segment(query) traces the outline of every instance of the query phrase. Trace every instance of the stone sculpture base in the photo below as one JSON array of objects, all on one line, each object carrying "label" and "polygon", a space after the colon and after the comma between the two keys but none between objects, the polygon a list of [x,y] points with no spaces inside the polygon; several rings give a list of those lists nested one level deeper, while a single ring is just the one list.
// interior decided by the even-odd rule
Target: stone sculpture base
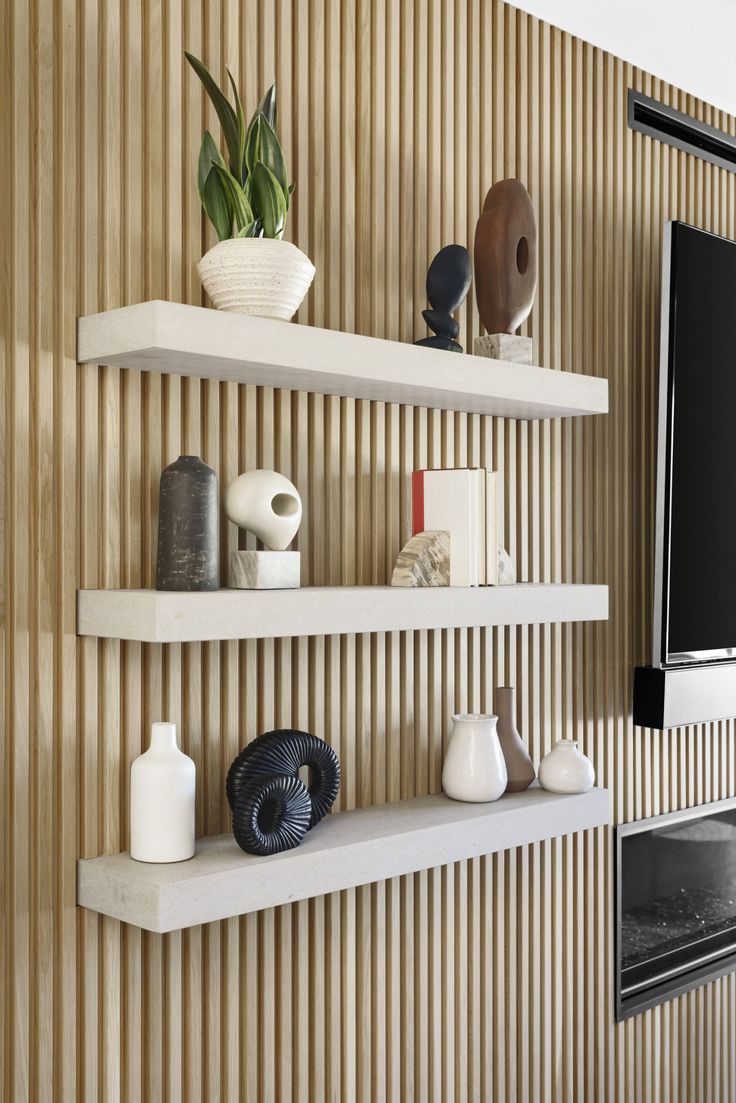
[{"label": "stone sculpture base", "polygon": [[486,357],[521,364],[532,365],[533,357],[532,338],[504,333],[498,333],[476,337],[474,341],[474,355]]},{"label": "stone sculpture base", "polygon": [[229,571],[229,587],[241,589],[281,589],[298,588],[300,584],[300,553],[295,551],[233,551],[230,556]]}]

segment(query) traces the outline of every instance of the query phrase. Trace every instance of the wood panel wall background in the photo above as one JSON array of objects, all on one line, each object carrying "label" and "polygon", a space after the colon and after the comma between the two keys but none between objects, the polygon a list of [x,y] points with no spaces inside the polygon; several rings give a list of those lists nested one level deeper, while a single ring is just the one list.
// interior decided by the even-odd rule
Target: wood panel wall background
[{"label": "wood panel wall background", "polygon": [[[2,12],[3,336],[2,388],[3,628],[1,1100],[40,1101],[494,1100],[716,1103],[736,1100],[736,982],[731,975],[616,1028],[612,1022],[611,832],[600,830],[161,938],[75,908],[75,860],[127,846],[128,769],[155,718],[174,718],[198,767],[198,832],[226,830],[223,773],[239,746],[265,728],[294,723],[328,737],[343,759],[342,808],[437,790],[451,712],[490,707],[492,685],[510,680],[519,686],[521,726],[537,761],[558,736],[576,734],[612,795],[616,822],[736,794],[732,723],[662,733],[632,728],[631,667],[648,656],[655,392],[661,225],[672,216],[734,237],[734,176],[627,130],[626,89],[631,85],[734,133],[736,122],[614,58],[494,0],[206,0],[7,0]],[[316,262],[318,274],[299,321],[406,341],[422,334],[425,266],[441,244],[470,243],[483,196],[493,180],[515,174],[528,185],[538,213],[540,286],[529,328],[539,364],[609,377],[612,414],[584,423],[521,423],[75,365],[75,316],[154,297],[202,303],[195,262],[212,240],[198,207],[193,175],[202,126],[217,124],[181,54],[188,46],[220,73],[229,62],[251,105],[274,76],[279,83],[281,132],[298,190],[289,234]],[[608,582],[612,588],[608,625],[417,633],[163,647],[74,638],[75,587],[151,585],[159,473],[180,451],[199,452],[227,480],[252,465],[276,466],[296,481],[306,501],[300,547],[310,583],[384,583],[408,527],[407,473],[417,465],[482,463],[505,473],[505,537],[524,579]],[[471,303],[460,314],[466,346],[480,327]]]}]

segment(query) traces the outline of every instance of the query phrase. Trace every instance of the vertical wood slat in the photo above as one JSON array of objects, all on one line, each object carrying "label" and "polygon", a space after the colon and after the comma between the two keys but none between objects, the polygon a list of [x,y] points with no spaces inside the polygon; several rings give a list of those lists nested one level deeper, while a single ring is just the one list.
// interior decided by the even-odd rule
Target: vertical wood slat
[{"label": "vertical wood slat", "polygon": [[[8,245],[2,296],[1,424],[3,816],[0,1102],[22,1100],[405,1099],[668,1102],[736,1098],[736,980],[732,975],[617,1028],[612,1025],[611,834],[560,840],[180,934],[156,937],[74,909],[76,857],[120,848],[128,836],[128,771],[153,718],[174,717],[199,770],[197,830],[210,834],[227,828],[221,778],[235,750],[267,725],[295,723],[330,738],[342,757],[342,808],[437,790],[452,710],[491,707],[493,684],[517,683],[520,721],[536,761],[559,735],[574,731],[612,792],[617,822],[736,792],[732,722],[664,733],[634,730],[629,710],[630,668],[646,657],[650,626],[659,265],[662,222],[676,216],[732,237],[736,223],[736,177],[627,129],[625,91],[630,84],[735,133],[736,120],[496,0],[308,0],[298,4],[84,0],[9,0],[3,23],[1,230]],[[213,239],[193,190],[202,124],[217,130],[216,118],[180,53],[185,45],[205,57],[221,78],[230,63],[251,104],[274,75],[279,81],[282,137],[297,189],[289,232],[317,263],[318,274],[299,321],[408,341],[422,335],[426,266],[440,245],[471,241],[481,201],[493,180],[517,174],[530,188],[539,219],[539,293],[529,324],[539,364],[609,377],[612,415],[585,423],[520,425],[476,417],[75,366],[75,316],[155,296],[203,302],[194,264]],[[183,449],[200,452],[227,483],[239,469],[272,463],[294,478],[304,493],[303,582],[384,582],[409,526],[407,475],[416,466],[445,462],[496,466],[504,489],[502,532],[523,578],[610,583],[612,617],[607,625],[155,647],[74,638],[75,586],[152,584],[159,471]],[[458,313],[468,349],[480,324],[472,295]],[[224,524],[223,547],[237,547],[238,535]]]}]

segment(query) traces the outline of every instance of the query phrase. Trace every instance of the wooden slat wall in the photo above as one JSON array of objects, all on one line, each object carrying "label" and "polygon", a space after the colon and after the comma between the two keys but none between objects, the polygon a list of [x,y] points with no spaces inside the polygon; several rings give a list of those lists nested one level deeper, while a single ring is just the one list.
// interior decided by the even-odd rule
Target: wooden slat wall
[{"label": "wooden slat wall", "polygon": [[[333,741],[343,763],[342,808],[437,790],[451,712],[491,707],[493,684],[510,680],[519,687],[522,728],[537,761],[557,736],[576,734],[612,793],[616,822],[736,794],[733,724],[706,725],[668,733],[633,729],[630,710],[632,666],[648,656],[660,240],[663,220],[674,216],[734,237],[734,176],[627,130],[626,91],[629,84],[734,134],[735,121],[588,45],[493,0],[206,0],[7,0],[2,13],[2,367],[3,639],[1,1100],[18,1101],[447,1100],[712,1103],[736,1099],[736,982],[731,975],[616,1028],[612,1022],[611,833],[605,829],[160,938],[75,908],[75,858],[119,850],[128,843],[128,771],[153,719],[174,718],[199,770],[198,832],[227,829],[222,776],[242,743],[273,725],[302,725]],[[220,73],[230,63],[251,105],[274,75],[278,81],[283,139],[298,187],[289,235],[314,259],[319,275],[298,320],[403,341],[421,335],[426,265],[440,245],[471,240],[483,196],[493,180],[515,174],[527,183],[538,212],[540,287],[529,327],[539,364],[609,377],[612,414],[589,422],[529,424],[75,365],[75,316],[153,297],[203,302],[194,263],[213,240],[199,210],[193,179],[201,129],[217,123],[181,53],[186,45]],[[609,624],[159,647],[74,638],[74,587],[151,585],[159,470],[182,451],[199,452],[227,480],[252,465],[274,465],[297,481],[306,505],[299,545],[311,583],[384,583],[408,526],[407,473],[417,465],[482,463],[504,472],[504,537],[524,578],[536,581],[607,581],[612,588]],[[464,342],[480,330],[470,303],[460,312]]]}]

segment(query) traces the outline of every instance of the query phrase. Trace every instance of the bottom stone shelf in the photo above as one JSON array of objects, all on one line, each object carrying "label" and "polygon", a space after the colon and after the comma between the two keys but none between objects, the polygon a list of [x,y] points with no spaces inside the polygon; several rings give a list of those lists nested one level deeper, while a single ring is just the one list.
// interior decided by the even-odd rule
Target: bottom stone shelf
[{"label": "bottom stone shelf", "polygon": [[441,794],[329,815],[308,834],[300,847],[271,857],[244,855],[230,834],[198,839],[195,858],[178,864],[149,865],[133,861],[127,853],[78,861],[77,904],[151,931],[162,933],[223,919],[455,862],[610,823],[609,792],[596,788],[585,794],[563,795],[549,793],[535,785],[524,793],[507,795],[492,804],[458,804]]}]

